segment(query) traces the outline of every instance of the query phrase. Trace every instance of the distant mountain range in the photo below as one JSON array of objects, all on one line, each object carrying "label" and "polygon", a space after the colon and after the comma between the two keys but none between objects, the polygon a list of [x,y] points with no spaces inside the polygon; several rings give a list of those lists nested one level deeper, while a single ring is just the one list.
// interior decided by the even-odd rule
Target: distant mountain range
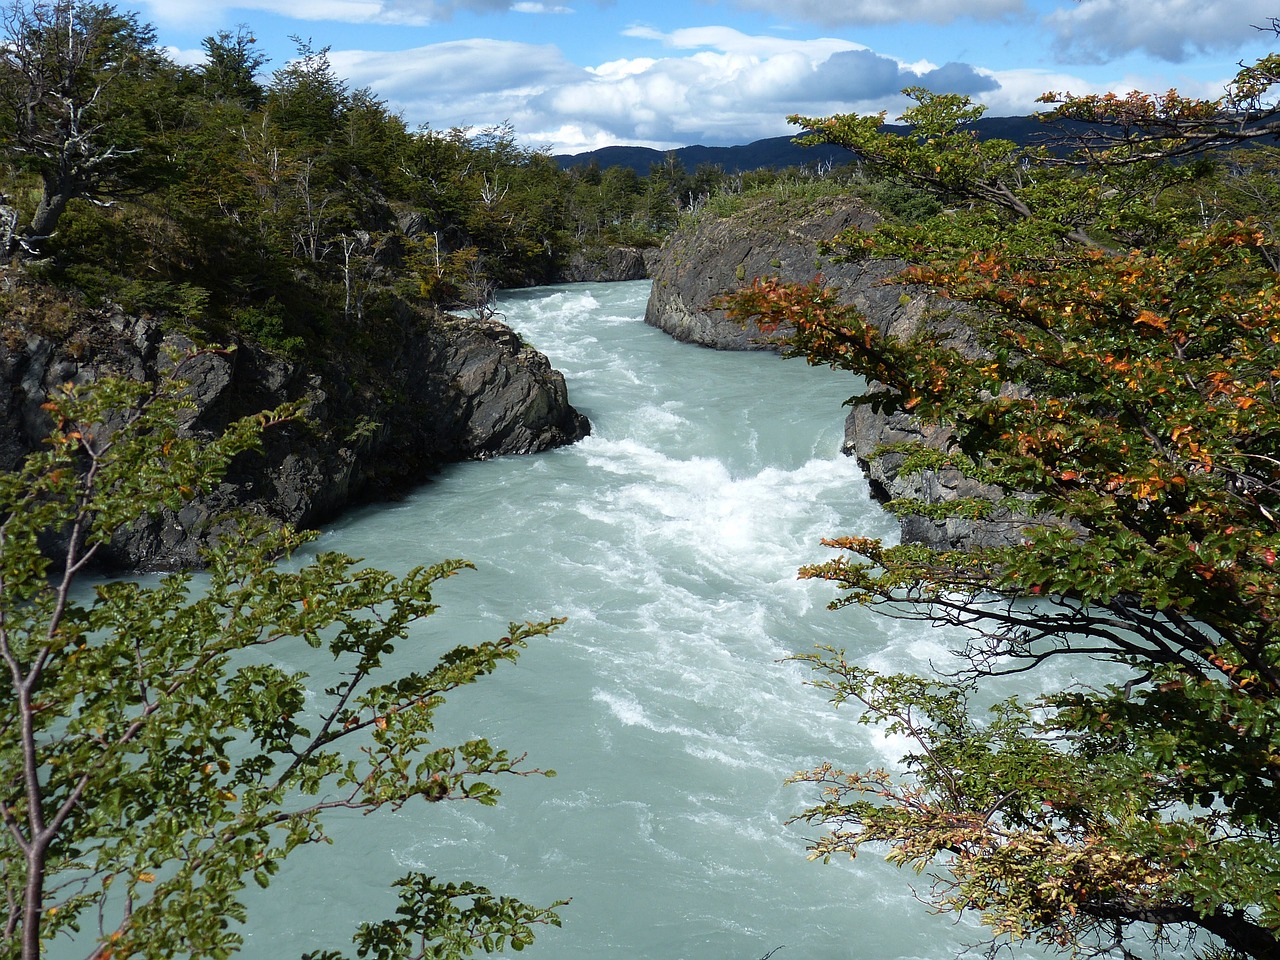
[{"label": "distant mountain range", "polygon": [[[801,147],[789,135],[760,140],[744,145],[724,147],[689,146],[667,151],[637,146],[611,146],[579,154],[552,156],[563,170],[598,163],[601,169],[617,166],[628,167],[642,175],[647,175],[652,165],[665,163],[668,154],[673,154],[688,172],[703,164],[721,166],[727,174],[766,168],[779,169],[831,161],[837,164],[847,163],[851,158],[850,152],[842,148],[830,146]],[[981,139],[1007,139],[1025,146],[1042,140],[1054,130],[1031,116],[980,118],[974,125]],[[901,125],[885,125],[886,130],[905,132],[908,128]]]}]

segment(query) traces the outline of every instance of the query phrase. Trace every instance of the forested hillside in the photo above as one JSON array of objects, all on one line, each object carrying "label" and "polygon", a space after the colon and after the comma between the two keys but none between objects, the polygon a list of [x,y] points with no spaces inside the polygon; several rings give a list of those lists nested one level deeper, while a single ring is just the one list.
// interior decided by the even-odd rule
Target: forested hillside
[{"label": "forested hillside", "polygon": [[246,28],[206,38],[204,64],[186,69],[167,58],[138,16],[106,5],[37,1],[6,4],[0,73],[0,243],[6,250],[0,301],[0,466],[15,468],[53,426],[41,408],[64,383],[83,385],[116,374],[158,383],[180,355],[204,351],[189,393],[188,430],[210,438],[234,418],[287,403],[299,408],[298,420],[267,435],[260,455],[238,457],[224,481],[178,518],[170,513],[120,531],[110,559],[115,565],[165,567],[194,564],[222,510],[244,507],[277,521],[313,526],[357,498],[387,496],[425,479],[444,462],[542,449],[581,438],[588,425],[568,403],[563,379],[538,353],[493,319],[494,287],[550,279],[575,243],[567,226],[566,179],[540,155],[517,148],[506,130],[411,131],[367,91],[351,90],[333,71],[325,51],[300,44],[297,58],[270,72]]},{"label": "forested hillside", "polygon": [[595,167],[566,173],[543,152],[520,146],[508,127],[411,129],[368,89],[353,89],[335,72],[325,51],[300,41],[296,57],[283,64],[267,63],[246,26],[205,38],[203,63],[189,68],[169,59],[139,15],[104,5],[51,3],[9,4],[5,26],[9,44],[0,67],[0,246],[27,264],[27,275],[95,300],[177,315],[212,332],[235,331],[285,353],[323,348],[334,324],[384,315],[395,298],[448,309],[485,313],[494,288],[556,281],[574,253],[603,244],[655,245],[687,206],[714,187],[719,171],[688,172],[676,163],[656,164],[648,175]]}]

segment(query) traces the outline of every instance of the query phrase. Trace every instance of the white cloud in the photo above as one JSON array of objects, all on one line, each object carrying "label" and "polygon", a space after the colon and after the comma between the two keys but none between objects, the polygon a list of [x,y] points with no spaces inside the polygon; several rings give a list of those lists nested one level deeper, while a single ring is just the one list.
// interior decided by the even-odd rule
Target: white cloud
[{"label": "white cloud", "polygon": [[803,41],[751,36],[719,26],[668,34],[646,31],[642,35],[675,52],[665,56],[617,59],[586,67],[574,66],[554,47],[488,40],[457,41],[392,53],[333,51],[330,56],[336,71],[354,87],[370,86],[414,126],[427,122],[435,129],[510,121],[525,143],[550,146],[557,152],[576,152],[615,142],[667,148],[695,143],[723,145],[794,133],[785,116],[901,109],[900,88],[916,84],[979,95],[998,90],[993,76],[963,64],[902,63],[852,42],[829,39]]},{"label": "white cloud", "polygon": [[988,116],[1010,116],[1025,115],[1035,111],[1050,109],[1045,105],[1036,103],[1037,98],[1049,91],[1068,91],[1077,95],[1106,92],[1110,90],[1125,92],[1136,87],[1119,88],[1109,85],[1098,85],[1085,82],[1075,75],[1042,69],[1019,69],[1021,70],[983,71],[994,81],[994,86],[975,98],[986,106]]},{"label": "white cloud", "polygon": [[[1000,18],[1021,13],[1025,8],[1025,0],[790,0],[786,4],[786,15],[829,27],[868,24],[919,22],[942,24],[965,18],[983,20]],[[743,9],[777,14],[779,5],[777,0],[733,0],[734,5]]]},{"label": "white cloud", "polygon": [[758,57],[766,57],[789,52],[799,52],[811,57],[819,57],[843,50],[866,50],[864,45],[843,39],[827,38],[801,40],[765,35],[751,35],[727,26],[708,26],[678,29],[668,32],[663,32],[647,26],[638,24],[623,30],[624,35],[640,39],[659,41],[668,48],[681,50],[712,49],[727,53],[738,53]]},{"label": "white cloud", "polygon": [[532,0],[210,0],[145,0],[150,16],[158,21],[176,23],[206,23],[223,16],[224,11],[230,9],[271,13],[303,21],[407,25],[419,26],[451,20],[455,14],[466,12],[488,14],[512,12],[531,14],[562,14],[572,12],[569,7]]},{"label": "white cloud", "polygon": [[1266,24],[1277,11],[1274,0],[1144,0],[1140,3],[1129,0],[1082,0],[1075,4],[1055,10],[1046,19],[1047,26],[1056,34],[1063,55],[1098,62],[1139,51],[1169,62],[1183,62],[1198,52],[1234,51],[1260,36],[1253,26]]},{"label": "white cloud", "polygon": [[[486,39],[472,39],[391,52],[331,51],[329,57],[336,74],[347,79],[351,87],[371,87],[377,94],[415,112],[432,108],[452,117],[459,113],[456,103],[494,97],[497,103],[514,95],[523,95],[557,84],[577,80],[584,72],[567,61],[556,47]],[[474,118],[478,124],[493,118]],[[432,115],[421,117],[434,123]]]},{"label": "white cloud", "polygon": [[183,49],[172,46],[166,46],[162,48],[165,55],[176,63],[186,66],[193,67],[205,63],[208,55],[204,49]]},{"label": "white cloud", "polygon": [[634,58],[636,59],[611,61],[594,67],[587,67],[586,70],[604,80],[614,80],[619,78],[641,74],[653,67],[656,62],[653,58]]}]

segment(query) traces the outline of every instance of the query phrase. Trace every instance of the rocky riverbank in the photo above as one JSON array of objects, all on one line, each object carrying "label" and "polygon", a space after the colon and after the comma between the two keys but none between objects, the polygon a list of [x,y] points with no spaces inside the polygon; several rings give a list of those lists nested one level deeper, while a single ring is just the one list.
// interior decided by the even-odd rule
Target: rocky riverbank
[{"label": "rocky riverbank", "polygon": [[[212,434],[233,419],[287,402],[302,401],[307,419],[268,431],[261,452],[238,457],[221,486],[176,514],[166,514],[126,532],[113,545],[108,565],[141,569],[168,569],[199,564],[199,549],[216,529],[216,517],[235,508],[303,527],[318,524],[352,503],[393,496],[426,480],[445,463],[535,452],[578,440],[589,432],[589,422],[570,405],[563,376],[504,323],[431,315],[406,306],[355,349],[323,359],[290,360],[242,341],[234,349],[203,352],[183,368],[194,407],[185,429]],[[59,317],[56,331],[50,333],[49,310],[68,311],[66,306],[47,304],[7,311],[0,340],[0,469],[11,469],[48,431],[42,404],[52,388],[64,383],[84,383],[112,373],[154,380],[179,356],[195,348],[195,340],[153,317],[129,315],[117,308],[77,309]]]},{"label": "rocky riverbank", "polygon": [[728,218],[705,214],[688,228],[676,231],[663,245],[652,269],[653,289],[644,320],[681,341],[726,350],[776,349],[756,328],[739,326],[707,306],[715,296],[765,275],[807,281],[819,273],[844,290],[844,299],[890,326],[918,323],[924,306],[919,298],[903,297],[902,289],[880,286],[880,281],[896,272],[897,265],[874,261],[838,264],[818,253],[818,244],[851,227],[871,228],[879,221],[874,213],[856,200],[830,197],[801,203],[767,196],[750,202]]},{"label": "rocky riverbank", "polygon": [[[681,340],[721,350],[777,349],[777,345],[753,327],[744,328],[708,306],[716,295],[751,282],[756,277],[775,276],[794,281],[808,281],[820,273],[828,284],[840,289],[840,300],[856,306],[885,332],[904,337],[926,322],[944,327],[950,341],[977,354],[978,349],[968,328],[943,302],[912,288],[883,283],[903,269],[901,262],[878,260],[836,263],[818,253],[818,244],[853,226],[870,230],[881,218],[855,197],[831,197],[793,202],[787,198],[767,197],[748,202],[731,216],[704,215],[690,227],[674,233],[663,246],[652,271],[653,286],[644,321]],[[856,406],[846,419],[844,453],[858,457],[877,500],[918,499],[937,504],[971,496],[998,502],[1004,495],[999,489],[978,483],[952,468],[903,474],[903,455],[881,450],[886,445],[918,440],[935,449],[946,449],[947,431],[926,427],[908,415],[879,413],[866,406]],[[938,549],[965,548],[1017,541],[1025,524],[1023,519],[1000,508],[988,519],[903,517],[901,523],[902,541],[921,543]],[[866,389],[879,391],[883,386],[871,383]]]}]

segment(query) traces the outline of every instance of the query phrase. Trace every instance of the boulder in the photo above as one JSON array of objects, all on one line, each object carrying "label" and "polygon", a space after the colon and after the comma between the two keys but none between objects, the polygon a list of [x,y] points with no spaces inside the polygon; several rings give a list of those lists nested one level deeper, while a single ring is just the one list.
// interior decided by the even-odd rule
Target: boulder
[{"label": "boulder", "polygon": [[742,209],[727,218],[704,213],[691,227],[678,230],[665,241],[653,269],[653,286],[644,321],[682,341],[724,350],[777,350],[777,345],[753,326],[741,327],[710,306],[716,296],[743,286],[762,276],[805,282],[819,275],[842,291],[841,298],[886,325],[908,326],[921,321],[925,300],[899,288],[881,284],[901,268],[900,264],[870,260],[838,264],[819,251],[819,244],[852,227],[872,229],[881,219],[861,202],[849,197],[828,197],[797,204],[774,196],[748,202]]}]

